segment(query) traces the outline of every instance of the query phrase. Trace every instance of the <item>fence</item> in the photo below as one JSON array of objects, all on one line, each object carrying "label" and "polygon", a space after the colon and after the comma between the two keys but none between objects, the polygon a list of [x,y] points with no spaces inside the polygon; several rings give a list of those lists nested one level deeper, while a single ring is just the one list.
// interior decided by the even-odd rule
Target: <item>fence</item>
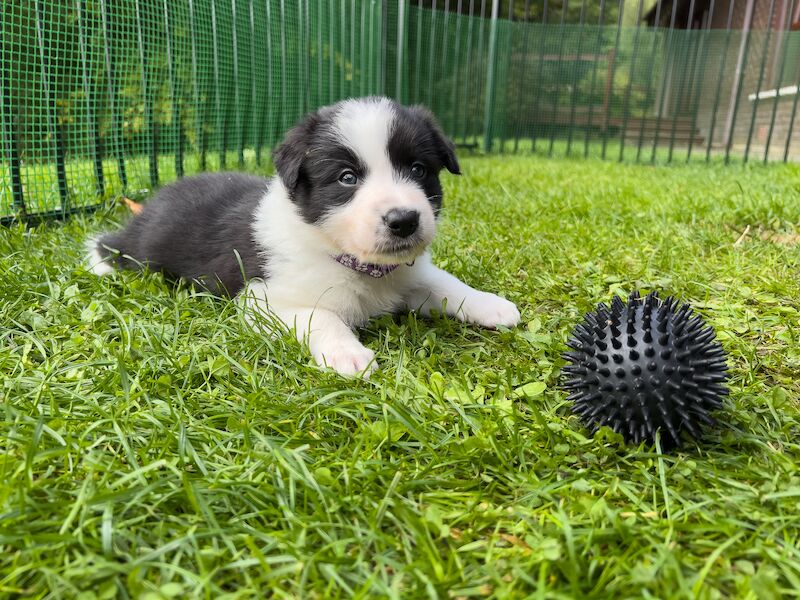
[{"label": "fence", "polygon": [[435,0],[408,5],[398,19],[398,47],[402,49],[394,94],[403,100],[429,104],[460,143],[494,151],[534,150],[539,153],[584,156],[595,155],[607,159],[658,162],[697,160],[785,161],[800,158],[800,141],[795,134],[800,76],[800,30],[800,3],[795,0],[728,0],[584,2],[491,2]]},{"label": "fence", "polygon": [[344,97],[379,93],[429,105],[461,147],[493,152],[519,152],[648,162],[790,160],[800,155],[796,131],[800,76],[800,30],[800,0],[581,0],[195,0],[12,0],[2,3],[0,74],[2,153],[0,157],[0,218],[6,221],[23,216],[58,216],[96,206],[101,198],[124,191],[148,189],[188,173],[226,168],[259,169],[284,131],[306,111]]},{"label": "fence", "polygon": [[344,2],[317,2],[306,0],[14,0],[2,3],[2,113],[3,153],[0,162],[0,217],[30,214],[58,216],[96,205],[99,197],[125,190],[146,189],[191,172],[229,168],[256,168],[265,161],[265,151],[306,111],[344,97],[381,93],[382,87],[382,3],[378,0],[348,0]]}]

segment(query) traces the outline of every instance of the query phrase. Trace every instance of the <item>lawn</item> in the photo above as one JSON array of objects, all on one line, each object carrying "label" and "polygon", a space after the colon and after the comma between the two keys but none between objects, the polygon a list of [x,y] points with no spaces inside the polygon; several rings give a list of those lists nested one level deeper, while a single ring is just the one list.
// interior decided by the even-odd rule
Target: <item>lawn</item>
[{"label": "lawn", "polygon": [[[434,260],[476,287],[501,293],[521,306],[524,322],[517,330],[486,331],[441,318],[427,320],[411,315],[377,318],[360,334],[383,366],[369,381],[346,380],[318,368],[294,340],[268,340],[249,330],[235,304],[167,285],[159,275],[121,274],[97,280],[79,265],[84,235],[119,223],[126,214],[112,205],[96,214],[30,230],[17,226],[0,229],[0,596],[108,598],[260,597],[271,589],[276,597],[775,598],[797,596],[800,585],[800,200],[798,166],[639,166],[514,156],[463,158],[464,177],[445,177],[446,207]],[[597,303],[636,289],[679,295],[709,320],[729,354],[731,394],[702,442],[664,456],[654,448],[626,446],[608,429],[593,435],[582,427],[558,386],[565,338],[576,322]]]}]

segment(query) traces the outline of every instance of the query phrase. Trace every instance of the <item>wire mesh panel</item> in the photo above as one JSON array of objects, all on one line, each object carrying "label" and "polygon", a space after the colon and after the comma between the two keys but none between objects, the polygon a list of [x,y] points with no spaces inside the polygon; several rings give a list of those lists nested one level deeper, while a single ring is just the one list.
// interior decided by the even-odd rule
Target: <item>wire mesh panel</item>
[{"label": "wire mesh panel", "polygon": [[120,0],[15,0],[1,4],[2,55],[0,59],[2,150],[0,157],[0,217],[5,221],[21,216],[59,216],[97,205],[102,198],[117,193],[150,189],[188,173],[222,169],[254,169],[265,164],[266,152],[305,111],[344,97],[381,93],[383,67],[381,33],[383,2],[379,0]]},{"label": "wire mesh panel", "polygon": [[800,135],[797,130],[800,71],[800,0],[317,0],[10,0],[0,4],[2,51],[0,58],[0,218],[5,222],[20,216],[60,216],[95,206],[105,197],[127,191],[145,191],[184,175],[205,170],[266,168],[268,151],[304,112],[342,98],[384,93],[407,103],[427,103],[460,146],[478,151],[519,152],[657,163],[716,160],[744,162],[800,159]]},{"label": "wire mesh panel", "polygon": [[798,83],[800,79],[800,22],[791,21],[798,12],[798,0],[695,0],[581,0],[464,0],[460,2],[406,0],[399,44],[405,55],[396,63],[403,68],[396,74],[403,101],[428,103],[441,118],[448,132],[462,145],[492,151],[533,151],[550,155],[595,156],[606,159],[657,162],[720,160],[787,160],[800,157],[800,140],[796,134]]}]

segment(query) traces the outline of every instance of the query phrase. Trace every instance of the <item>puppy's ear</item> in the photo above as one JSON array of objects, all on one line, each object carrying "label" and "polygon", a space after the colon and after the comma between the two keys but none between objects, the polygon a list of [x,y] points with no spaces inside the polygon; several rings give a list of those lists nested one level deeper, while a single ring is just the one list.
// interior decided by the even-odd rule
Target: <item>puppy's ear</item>
[{"label": "puppy's ear", "polygon": [[444,133],[432,112],[424,106],[417,105],[411,108],[417,115],[425,121],[431,133],[436,150],[443,164],[451,174],[461,175],[460,167],[455,152],[455,145]]},{"label": "puppy's ear", "polygon": [[311,113],[289,131],[282,142],[273,152],[273,162],[280,177],[288,191],[292,192],[296,189],[300,176],[303,163],[309,150],[313,134],[321,120],[320,113]]}]

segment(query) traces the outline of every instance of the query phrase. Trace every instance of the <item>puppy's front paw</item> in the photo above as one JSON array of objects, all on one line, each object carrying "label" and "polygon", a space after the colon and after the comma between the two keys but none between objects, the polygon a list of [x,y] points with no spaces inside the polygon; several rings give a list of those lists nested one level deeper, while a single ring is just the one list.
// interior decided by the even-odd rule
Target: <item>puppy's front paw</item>
[{"label": "puppy's front paw", "polygon": [[378,368],[373,351],[356,342],[357,343],[338,343],[316,350],[313,354],[316,361],[320,366],[331,368],[341,375],[350,376],[362,374],[365,378]]},{"label": "puppy's front paw", "polygon": [[484,292],[479,292],[466,298],[461,310],[465,321],[485,327],[494,329],[499,326],[512,327],[516,326],[520,320],[520,312],[512,302],[493,294]]}]

